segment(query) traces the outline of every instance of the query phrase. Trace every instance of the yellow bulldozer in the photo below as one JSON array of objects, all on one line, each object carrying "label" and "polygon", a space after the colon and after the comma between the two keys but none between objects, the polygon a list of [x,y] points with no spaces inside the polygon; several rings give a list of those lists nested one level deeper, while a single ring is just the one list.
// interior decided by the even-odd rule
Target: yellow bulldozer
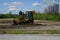
[{"label": "yellow bulldozer", "polygon": [[23,13],[25,12],[20,11],[19,14],[19,18],[13,20],[13,24],[15,25],[26,24],[33,24],[34,23],[34,19],[33,14],[34,16],[35,11],[33,11],[29,10],[31,11],[26,11],[26,14]]}]

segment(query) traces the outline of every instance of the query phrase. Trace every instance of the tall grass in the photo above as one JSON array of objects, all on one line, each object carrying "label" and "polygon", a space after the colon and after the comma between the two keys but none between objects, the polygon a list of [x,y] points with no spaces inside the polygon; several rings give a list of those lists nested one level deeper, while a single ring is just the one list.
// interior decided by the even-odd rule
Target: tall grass
[{"label": "tall grass", "polygon": [[34,13],[34,19],[37,20],[51,20],[56,21],[60,21],[60,14],[56,13],[58,14],[50,14],[46,13],[44,14],[40,14],[36,13],[35,15]]},{"label": "tall grass", "polygon": [[[34,16],[34,20],[51,20],[56,21],[60,21],[60,14],[58,13],[54,14],[56,13],[50,13],[52,14],[46,13],[35,13]],[[19,18],[20,16],[18,14],[14,15],[10,13],[11,14],[0,14],[0,18]]]}]

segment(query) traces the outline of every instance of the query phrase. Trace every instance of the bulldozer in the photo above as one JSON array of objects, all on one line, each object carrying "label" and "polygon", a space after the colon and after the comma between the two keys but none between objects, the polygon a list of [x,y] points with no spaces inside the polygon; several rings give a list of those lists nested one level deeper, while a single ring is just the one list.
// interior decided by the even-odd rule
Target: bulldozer
[{"label": "bulldozer", "polygon": [[34,16],[35,11],[30,11],[32,10],[28,11],[30,10],[26,11],[26,14],[23,13],[25,12],[20,11],[19,14],[19,18],[13,20],[13,24],[15,25],[26,24],[33,24],[34,23],[34,19],[33,14]]}]

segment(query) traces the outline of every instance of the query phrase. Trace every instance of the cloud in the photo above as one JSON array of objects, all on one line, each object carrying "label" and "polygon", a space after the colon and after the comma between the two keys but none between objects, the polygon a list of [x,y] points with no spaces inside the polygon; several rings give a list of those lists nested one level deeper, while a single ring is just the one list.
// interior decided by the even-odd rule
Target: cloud
[{"label": "cloud", "polygon": [[0,12],[5,12],[2,10],[0,10]]},{"label": "cloud", "polygon": [[4,13],[5,11],[4,10],[0,10],[0,13]]},{"label": "cloud", "polygon": [[8,10],[10,11],[17,10],[17,7],[15,6],[8,6]]},{"label": "cloud", "polygon": [[52,0],[44,0],[42,1],[49,2],[54,1]]},{"label": "cloud", "polygon": [[12,2],[12,4],[16,4],[23,5],[25,3],[23,2]]},{"label": "cloud", "polygon": [[50,4],[43,4],[36,2],[37,3],[33,3],[32,6],[39,6],[40,8],[44,8],[48,6]]},{"label": "cloud", "polygon": [[8,6],[8,8],[15,8],[17,6]]},{"label": "cloud", "polygon": [[9,3],[4,3],[4,5],[9,5]]},{"label": "cloud", "polygon": [[56,0],[42,0],[49,5],[51,5],[55,3],[60,5],[60,2]]},{"label": "cloud", "polygon": [[12,2],[10,3],[4,3],[2,4],[7,6],[8,5],[23,5],[25,3],[23,2]]},{"label": "cloud", "polygon": [[60,5],[60,2],[58,1],[55,2]]},{"label": "cloud", "polygon": [[42,0],[46,3],[49,4],[53,3],[53,0]]},{"label": "cloud", "polygon": [[52,4],[56,2],[56,0],[42,0],[45,2],[49,4]]},{"label": "cloud", "polygon": [[31,5],[33,6],[41,6],[41,4],[37,2],[36,2]]},{"label": "cloud", "polygon": [[8,10],[10,11],[17,10],[17,8],[9,8]]}]

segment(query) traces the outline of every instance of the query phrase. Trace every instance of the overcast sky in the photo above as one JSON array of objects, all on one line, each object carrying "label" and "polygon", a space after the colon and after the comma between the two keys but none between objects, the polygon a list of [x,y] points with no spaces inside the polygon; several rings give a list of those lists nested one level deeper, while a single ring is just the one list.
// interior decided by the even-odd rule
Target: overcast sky
[{"label": "overcast sky", "polygon": [[49,5],[54,4],[52,3],[56,3],[60,4],[60,0],[0,0],[0,13],[8,13],[10,11],[13,13],[18,13],[21,9],[22,11],[31,10],[37,10],[35,11],[43,12],[45,8]]}]

